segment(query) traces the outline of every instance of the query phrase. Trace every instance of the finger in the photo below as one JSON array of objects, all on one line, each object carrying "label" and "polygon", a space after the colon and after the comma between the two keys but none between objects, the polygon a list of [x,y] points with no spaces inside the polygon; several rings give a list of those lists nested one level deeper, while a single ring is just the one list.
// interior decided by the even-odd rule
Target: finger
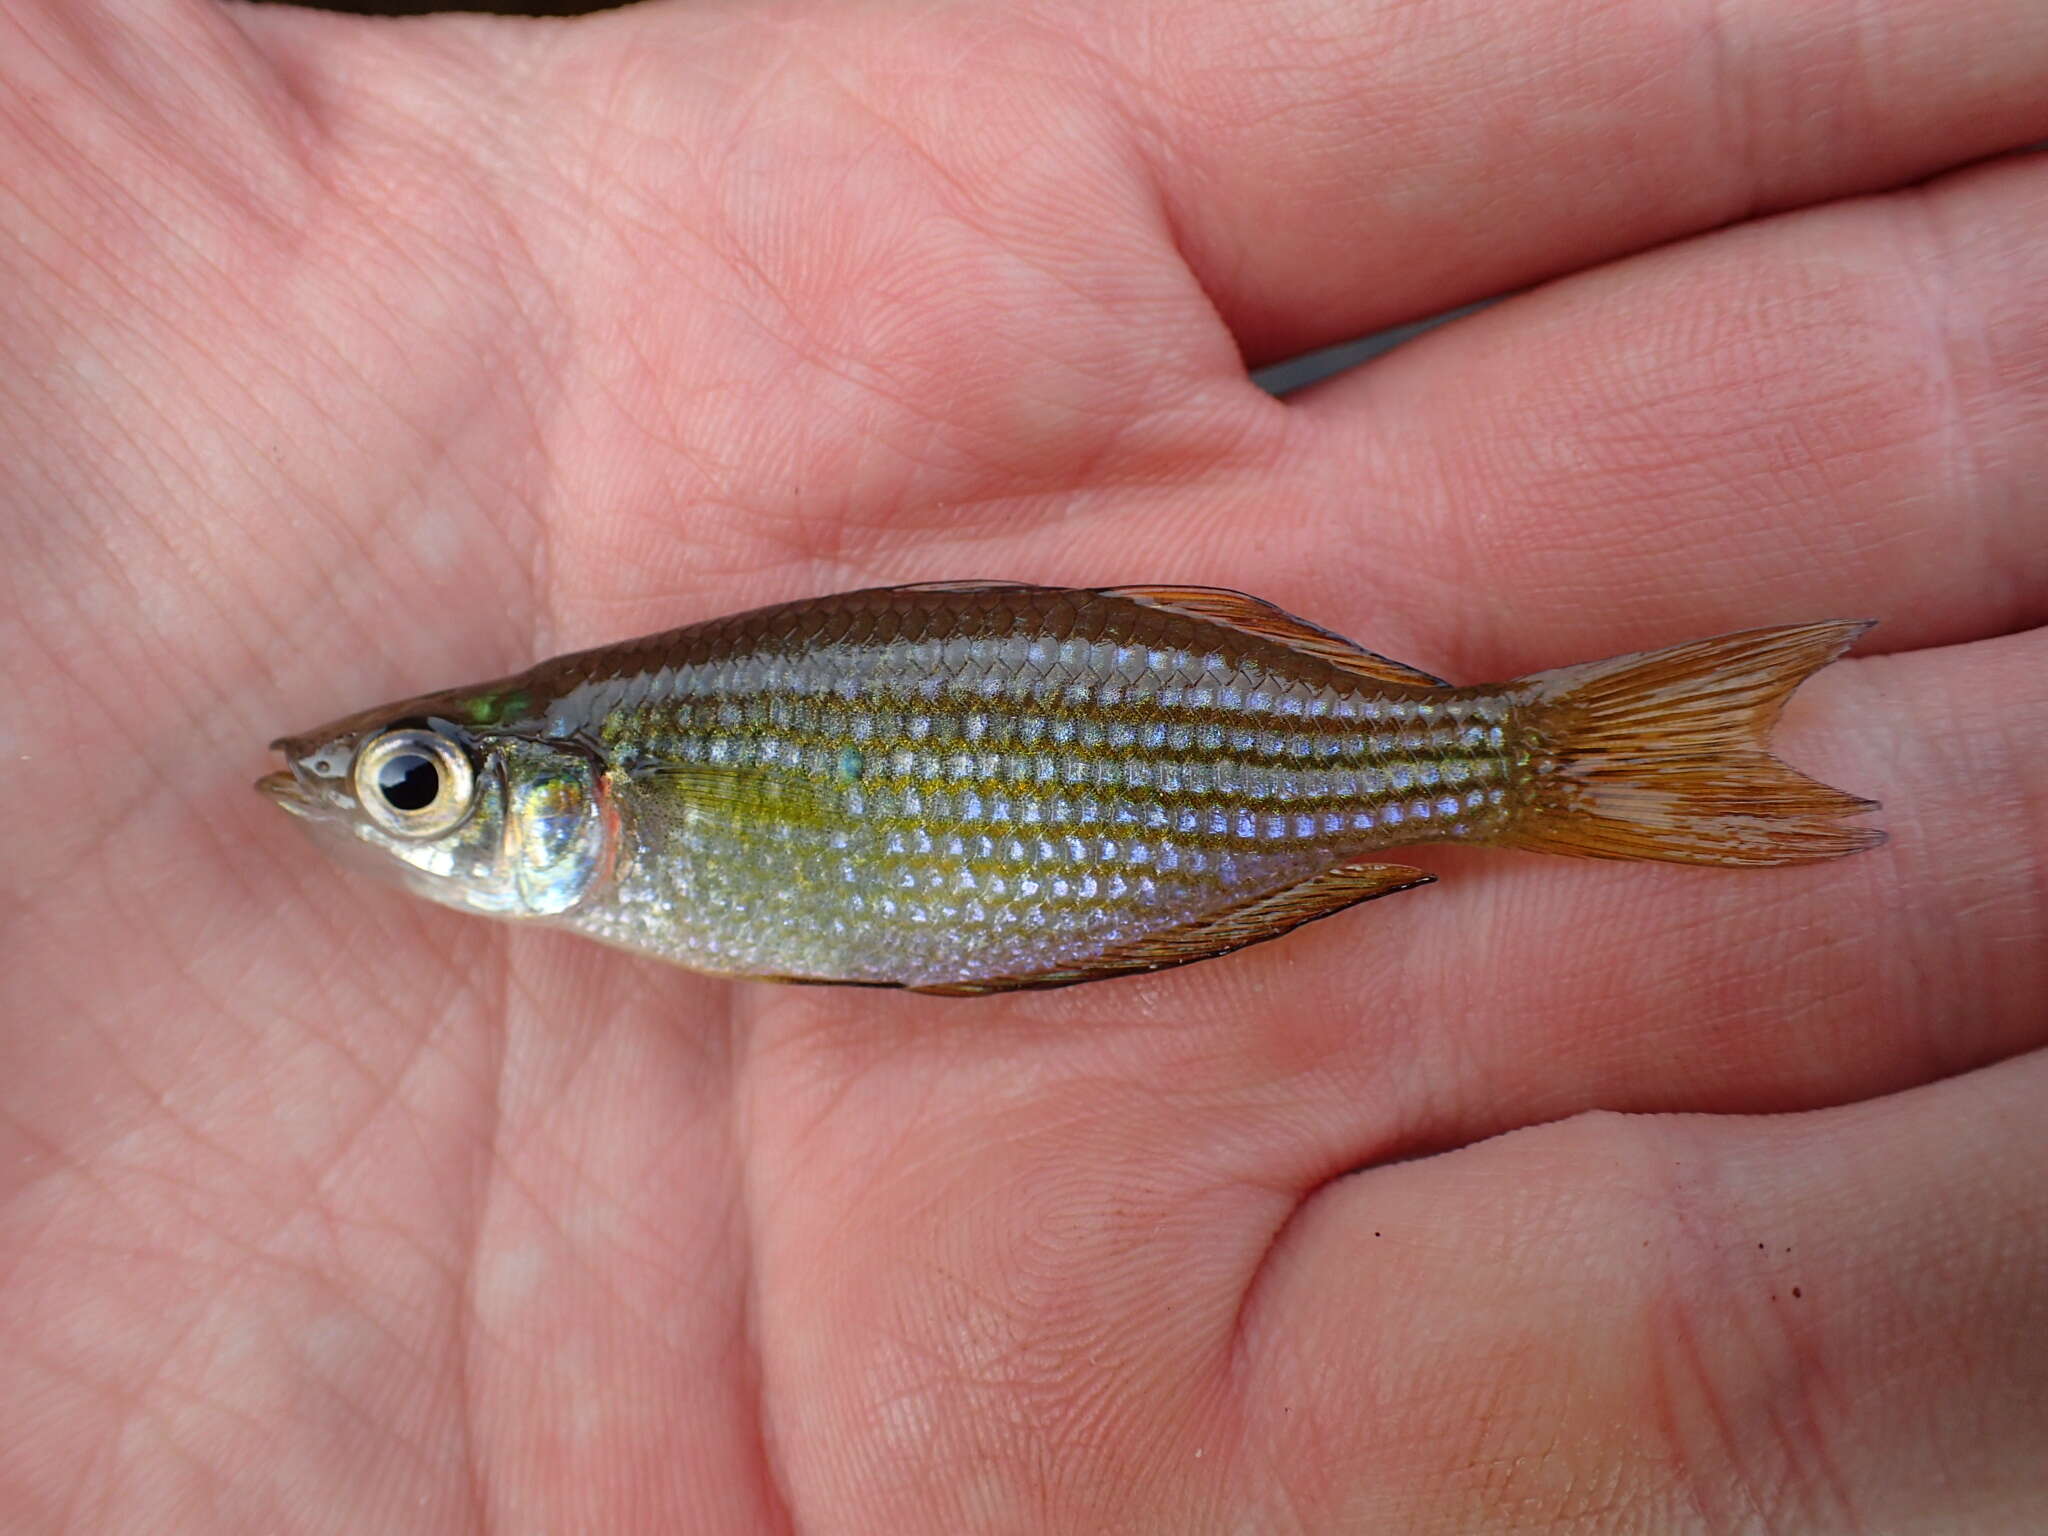
[{"label": "finger", "polygon": [[[1779,734],[1787,757],[1829,780],[1881,798],[1889,844],[1857,857],[1793,870],[1733,871],[1596,863],[1481,850],[1416,850],[1416,861],[1442,874],[1441,884],[1384,907],[1308,928],[1258,955],[1221,960],[1176,995],[1178,1033],[1148,1033],[1149,1071],[1173,1081],[1205,1115],[1222,1103],[1247,1112],[1238,1149],[1242,1171],[1308,1188],[1346,1169],[1596,1108],[1753,1112],[1821,1107],[1899,1090],[2048,1045],[2048,630],[1959,648],[1837,664],[1796,697]],[[1126,999],[1081,991],[1061,1020],[1072,1033],[1137,1032]]]},{"label": "finger", "polygon": [[831,1081],[864,1070],[880,1033],[903,1072],[971,1076],[979,1093],[1044,1092],[1063,1104],[1084,1084],[1118,1083],[1244,1179],[1303,1190],[1350,1169],[1596,1108],[1741,1113],[1811,1109],[1905,1089],[2048,1044],[2048,629],[1959,648],[1837,664],[1796,695],[1776,738],[1786,757],[1825,779],[1880,798],[1890,843],[1862,856],[1798,869],[1734,871],[1581,861],[1492,850],[1415,849],[1441,884],[1178,973],[1013,999],[974,1019],[972,1052],[962,1055],[957,1014],[787,993],[762,1001],[768,1037],[823,1063]]},{"label": "finger", "polygon": [[1298,459],[1315,467],[1289,494],[1328,508],[1320,588],[1299,597],[1342,625],[1346,608],[1371,607],[1378,625],[1362,639],[1458,677],[1482,678],[1781,619],[1870,614],[1884,621],[1866,645],[1889,649],[1994,635],[2048,619],[2048,502],[2048,242],[2048,154],[1956,174],[1924,189],[1792,215],[1631,260],[1500,305],[1303,397]]},{"label": "finger", "polygon": [[1249,355],[1260,360],[1347,338],[1757,212],[1893,185],[2048,133],[2048,13],[2030,0],[2003,0],[1962,8],[1937,0],[1784,5],[1762,0],[1651,8],[1556,1],[1512,7],[1231,5],[1162,0],[1088,19],[1148,150],[1177,243]]},{"label": "finger", "polygon": [[1244,1399],[1259,1411],[1252,1456],[1290,1457],[1313,1425],[1320,1464],[1345,1473],[1314,1482],[1299,1524],[1432,1531],[1526,1530],[2033,1530],[2048,1522],[2048,1495],[2038,1473],[2048,1455],[2048,1314],[2048,1195],[2036,1173],[2048,1156],[2048,1056],[2037,1055],[1891,1099],[1772,1120],[1588,1117],[1339,1181],[1304,1207],[1282,1236],[1243,1312]]}]

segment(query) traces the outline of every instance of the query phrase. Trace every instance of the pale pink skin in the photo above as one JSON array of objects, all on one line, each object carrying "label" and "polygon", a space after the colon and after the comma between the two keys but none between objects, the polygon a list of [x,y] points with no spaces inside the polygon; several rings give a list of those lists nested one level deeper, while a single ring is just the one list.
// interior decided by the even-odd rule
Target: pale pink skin
[{"label": "pale pink skin", "polygon": [[[0,1528],[25,1532],[2001,1531],[2048,1528],[2048,500],[2048,158],[1958,166],[2048,135],[2048,11],[2036,0],[1724,0],[1715,6],[1039,0],[650,6],[567,26],[457,18],[402,26],[193,0],[0,0],[0,760],[8,819],[0,973]],[[269,737],[354,708],[751,604],[876,582],[981,575],[1070,583],[1195,581],[1241,586],[1416,664],[1470,681],[1768,622],[1875,615],[1883,627],[1799,694],[1779,741],[1801,767],[1886,803],[1887,849],[1827,866],[1737,873],[1430,850],[1443,881],[1228,959],[1156,977],[976,1003],[725,983],[448,912],[337,871],[249,788]],[[1284,407],[1254,391],[1241,366],[1533,283],[1536,290]]]}]

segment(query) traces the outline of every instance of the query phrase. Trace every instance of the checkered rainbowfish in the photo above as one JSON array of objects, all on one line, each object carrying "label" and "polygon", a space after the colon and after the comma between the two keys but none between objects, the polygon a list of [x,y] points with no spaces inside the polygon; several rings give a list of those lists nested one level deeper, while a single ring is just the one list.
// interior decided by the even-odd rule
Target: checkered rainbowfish
[{"label": "checkered rainbowfish", "polygon": [[1276,937],[1307,921],[1435,878],[1384,853],[1430,841],[1487,844],[1611,858],[1762,866],[1824,859],[1874,846],[1883,834],[1844,819],[1873,808],[1771,757],[1764,740],[1788,695],[1868,626],[1829,622],[1760,629],[1483,686],[1454,687],[1236,592],[1176,587],[1068,589],[972,581],[867,590],[777,606],[549,661],[510,678],[386,705],[275,743],[289,765],[257,786],[329,841],[447,906],[554,925],[706,972],[751,978],[895,985],[951,995],[1059,985],[1180,965]]}]

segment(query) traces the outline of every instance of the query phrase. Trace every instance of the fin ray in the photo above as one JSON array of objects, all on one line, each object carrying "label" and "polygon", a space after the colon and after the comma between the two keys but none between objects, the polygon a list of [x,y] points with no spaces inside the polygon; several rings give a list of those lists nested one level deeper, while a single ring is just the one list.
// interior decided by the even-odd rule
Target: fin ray
[{"label": "fin ray", "polygon": [[1366,650],[1346,638],[1299,618],[1266,601],[1229,589],[1180,586],[1128,586],[1098,589],[1108,595],[1183,614],[1279,643],[1384,687],[1419,693],[1452,687],[1448,682],[1424,671]]},{"label": "fin ray", "polygon": [[1437,877],[1415,868],[1396,864],[1349,862],[1322,871],[1306,880],[1190,922],[1113,947],[1097,955],[1040,972],[940,984],[912,986],[911,990],[935,995],[968,996],[1015,990],[1053,988],[1113,976],[1157,971],[1221,955],[1280,936],[1308,922],[1323,918],[1363,901],[1432,883]]},{"label": "fin ray", "polygon": [[1774,865],[1827,859],[1877,845],[1885,834],[1841,819],[1875,808],[1875,803],[1822,784],[1771,755],[1765,742],[1789,695],[1812,673],[1842,655],[1869,623],[1837,621],[1745,631],[1666,649],[1541,672],[1508,685],[1536,765],[1532,798],[1498,840],[1513,846],[1583,856],[1728,865]]},{"label": "fin ray", "polygon": [[993,578],[981,579],[936,580],[899,584],[878,590],[908,593],[947,593],[968,594],[990,591],[1047,590],[1032,583]]},{"label": "fin ray", "polygon": [[637,784],[657,790],[675,802],[660,809],[677,816],[708,815],[729,822],[748,822],[770,814],[812,816],[826,808],[825,793],[818,784],[797,776],[754,769],[659,761],[634,766],[627,775]]}]

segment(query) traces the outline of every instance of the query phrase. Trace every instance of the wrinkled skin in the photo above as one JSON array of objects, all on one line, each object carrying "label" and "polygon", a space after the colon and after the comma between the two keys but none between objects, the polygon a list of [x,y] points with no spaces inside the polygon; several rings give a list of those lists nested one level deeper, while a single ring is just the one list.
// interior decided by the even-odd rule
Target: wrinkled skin
[{"label": "wrinkled skin", "polygon": [[[0,954],[0,1522],[11,1532],[2024,1531],[2048,1526],[2048,631],[2048,158],[1970,163],[2048,135],[2048,13],[2034,0],[1471,7],[1190,0],[650,5],[575,24],[449,18],[403,25],[176,0],[0,0],[0,753],[9,817]],[[1219,962],[1157,977],[976,1003],[722,983],[445,911],[334,870],[248,788],[270,736],[366,704],[751,604],[867,583],[963,575],[1242,586],[1428,669],[1475,680],[1751,624],[1873,614],[1884,626],[1799,694],[1779,739],[1794,762],[1885,801],[1889,848],[1831,865],[1754,874],[1433,851],[1443,882]],[[1246,382],[1255,363],[1513,288],[1522,295],[1283,406]]]}]

